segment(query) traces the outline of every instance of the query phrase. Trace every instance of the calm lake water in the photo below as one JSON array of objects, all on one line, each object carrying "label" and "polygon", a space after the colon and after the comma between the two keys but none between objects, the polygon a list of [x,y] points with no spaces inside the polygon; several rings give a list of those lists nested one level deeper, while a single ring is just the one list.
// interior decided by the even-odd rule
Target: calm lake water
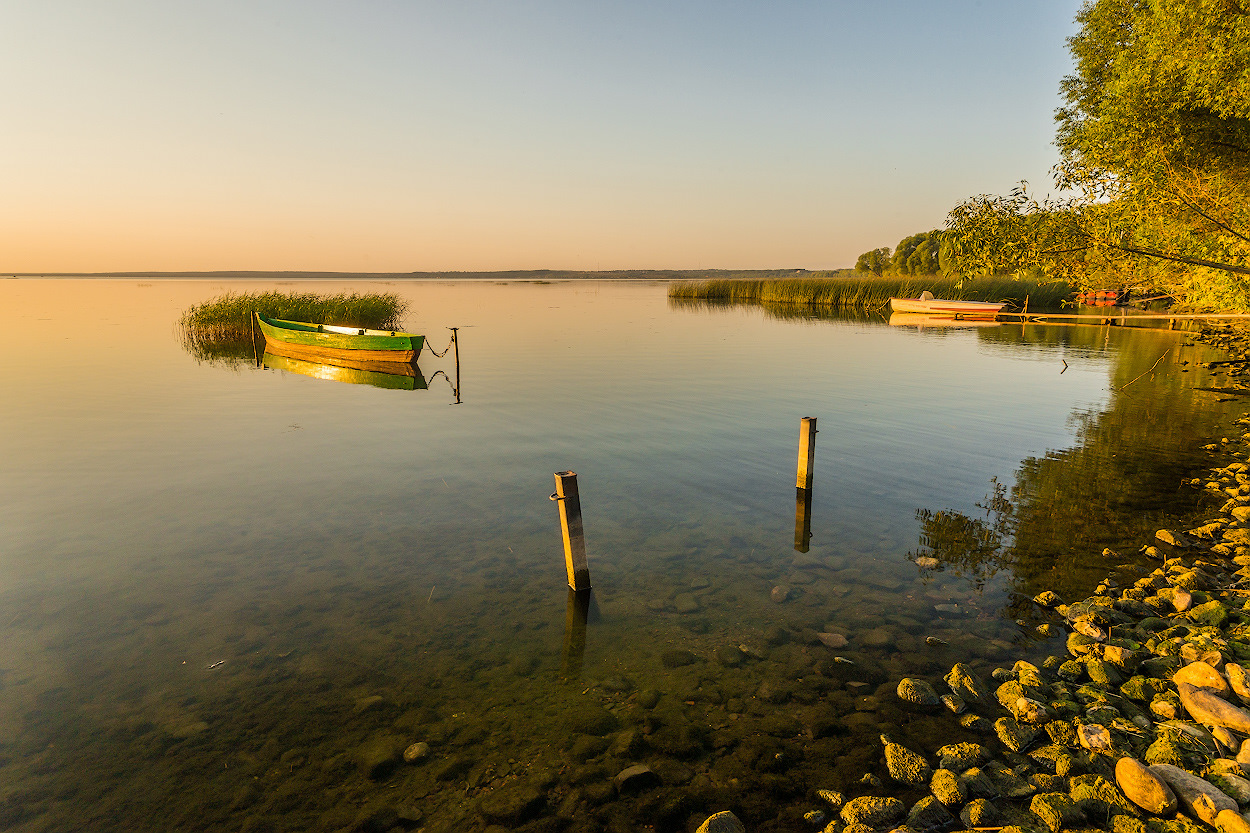
[{"label": "calm lake water", "polygon": [[[0,830],[484,830],[489,824],[538,830],[683,830],[717,809],[735,809],[753,831],[802,829],[819,787],[857,793],[860,775],[883,772],[878,735],[883,730],[923,751],[969,735],[952,715],[906,712],[892,693],[902,675],[935,683],[958,660],[987,671],[997,663],[1063,651],[1033,629],[1046,620],[1025,601],[1047,587],[1071,599],[1117,568],[1125,578],[1145,566],[1135,549],[1172,514],[1194,517],[1200,494],[1180,480],[1210,463],[1199,447],[1228,432],[1236,403],[1222,402],[1197,362],[1217,357],[1176,331],[1057,326],[889,327],[882,318],[820,318],[757,309],[670,305],[662,282],[278,284],[276,289],[392,291],[412,301],[405,323],[440,350],[460,326],[461,404],[455,404],[453,357],[420,359],[426,390],[340,383],[239,360],[198,360],[182,347],[176,322],[186,307],[230,291],[275,288],[264,282],[103,280],[0,281],[0,530]],[[567,594],[552,473],[578,472],[594,594],[584,627]],[[794,476],[800,417],[818,417],[810,549],[797,552]],[[633,763],[648,764],[657,783],[612,781]],[[396,763],[396,751],[428,742],[428,757]],[[845,648],[826,648],[819,633],[845,636]]]}]

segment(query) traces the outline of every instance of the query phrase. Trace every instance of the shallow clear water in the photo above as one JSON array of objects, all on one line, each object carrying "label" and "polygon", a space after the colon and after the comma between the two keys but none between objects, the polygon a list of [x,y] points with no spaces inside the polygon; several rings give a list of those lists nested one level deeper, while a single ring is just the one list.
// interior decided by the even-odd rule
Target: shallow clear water
[{"label": "shallow clear water", "polygon": [[[427,390],[392,390],[222,361],[199,362],[181,347],[175,321],[190,303],[274,284],[209,281],[10,280],[0,283],[0,529],[0,830],[483,828],[490,822],[593,829],[682,828],[688,818],[730,805],[755,824],[797,825],[814,788],[842,789],[881,764],[875,735],[885,729],[920,746],[960,736],[953,717],[901,711],[891,693],[901,675],[939,679],[956,659],[992,663],[1060,649],[1032,632],[1037,614],[1019,601],[1047,587],[1075,596],[1120,564],[1130,573],[1141,536],[1170,514],[1194,512],[1198,493],[1180,484],[1231,415],[1195,362],[1213,356],[1175,332],[1086,327],[890,328],[881,319],[812,318],[745,308],[669,305],[663,283],[401,283],[347,286],[398,292],[413,302],[405,324],[443,348],[449,325],[460,328],[461,404],[454,403],[452,358],[420,360]],[[552,473],[577,471],[595,596],[584,633],[568,605]],[[794,472],[800,417],[818,417],[810,551],[796,553]],[[941,537],[917,510],[950,510],[996,532],[981,549]],[[617,797],[611,777],[633,762],[649,763],[663,785]],[[430,743],[426,761],[371,769],[378,747]],[[1009,488],[1010,513],[986,513],[996,482]],[[816,633],[842,633],[848,646],[829,650]],[[319,282],[277,288],[339,290]],[[936,571],[912,562],[937,555]]]}]

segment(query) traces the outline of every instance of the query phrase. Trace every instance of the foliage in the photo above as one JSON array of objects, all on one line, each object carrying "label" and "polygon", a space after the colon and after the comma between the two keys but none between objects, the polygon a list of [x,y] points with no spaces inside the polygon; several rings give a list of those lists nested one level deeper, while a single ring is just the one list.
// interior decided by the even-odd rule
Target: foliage
[{"label": "foliage", "polygon": [[1065,282],[1020,280],[1011,278],[991,277],[963,280],[953,277],[874,277],[868,278],[843,278],[764,280],[718,280],[675,282],[669,286],[669,299],[694,299],[725,303],[749,303],[807,305],[849,309],[879,309],[885,306],[891,297],[918,297],[922,291],[929,290],[939,297],[965,300],[1002,301],[1021,305],[1028,296],[1030,309],[1057,308],[1070,296],[1071,287]]},{"label": "foliage", "polygon": [[1069,42],[1077,70],[1061,84],[1066,105],[1056,113],[1061,161],[1054,171],[1056,185],[1071,196],[1038,204],[1020,188],[1005,197],[981,195],[956,206],[948,216],[946,240],[948,260],[962,275],[1035,269],[1089,286],[1153,283],[1198,305],[1250,307],[1250,10],[1232,0],[1089,0],[1077,16],[1081,29]]},{"label": "foliage", "polygon": [[398,329],[400,319],[407,309],[407,303],[394,293],[341,293],[330,295],[307,293],[267,291],[261,292],[227,293],[219,298],[189,307],[184,313],[180,321],[184,345],[199,358],[241,355],[239,344],[246,346],[253,336],[252,312],[282,319],[381,329]]},{"label": "foliage", "polygon": [[861,254],[857,260],[855,267],[857,272],[881,276],[891,264],[891,256],[889,247],[883,247]]}]

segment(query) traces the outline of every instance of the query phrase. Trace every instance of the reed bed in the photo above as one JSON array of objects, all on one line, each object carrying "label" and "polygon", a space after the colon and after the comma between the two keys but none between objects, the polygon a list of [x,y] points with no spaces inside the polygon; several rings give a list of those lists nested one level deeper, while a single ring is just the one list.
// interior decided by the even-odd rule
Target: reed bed
[{"label": "reed bed", "polygon": [[183,342],[193,354],[202,359],[220,359],[234,356],[239,345],[248,345],[253,335],[251,313],[258,312],[265,316],[291,320],[388,330],[399,328],[401,318],[408,308],[407,302],[394,293],[341,293],[330,295],[311,293],[267,291],[257,292],[227,293],[219,298],[189,307],[180,320]]},{"label": "reed bed", "polygon": [[218,342],[235,341],[251,338],[252,312],[282,319],[380,329],[396,329],[408,305],[398,295],[390,293],[342,293],[331,295],[308,293],[267,291],[259,292],[228,293],[217,299],[188,307],[180,322],[184,329],[196,339]]},{"label": "reed bed", "polygon": [[1003,277],[988,277],[971,279],[937,276],[887,276],[883,277],[848,277],[780,279],[772,280],[714,280],[673,282],[669,288],[669,299],[698,300],[723,303],[754,303],[770,305],[803,305],[865,310],[874,310],[885,307],[891,297],[917,297],[926,289],[939,298],[999,302],[1004,302],[1013,307],[1022,307],[1027,296],[1030,309],[1058,309],[1070,298],[1074,288],[1065,281],[1041,281]]}]

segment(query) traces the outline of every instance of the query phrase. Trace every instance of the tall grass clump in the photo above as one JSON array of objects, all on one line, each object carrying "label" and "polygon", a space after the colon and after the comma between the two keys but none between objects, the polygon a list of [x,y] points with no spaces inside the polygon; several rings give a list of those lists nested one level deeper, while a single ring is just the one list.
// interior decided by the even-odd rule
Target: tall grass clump
[{"label": "tall grass clump", "polygon": [[311,293],[267,291],[257,292],[227,293],[219,298],[189,307],[180,320],[184,344],[200,359],[221,357],[236,352],[239,345],[248,346],[252,337],[252,313],[257,312],[268,317],[299,321],[388,330],[399,328],[402,315],[407,311],[408,303],[394,293],[341,293],[330,295]]},{"label": "tall grass clump", "polygon": [[891,297],[917,297],[926,289],[939,298],[999,302],[1020,308],[1027,297],[1030,309],[1058,309],[1071,295],[1073,288],[1065,281],[1040,281],[1002,276],[966,278],[939,276],[872,276],[866,277],[808,278],[765,280],[716,280],[675,282],[668,287],[670,300],[699,300],[722,303],[754,303],[772,305],[791,304],[865,310],[884,309]]}]

